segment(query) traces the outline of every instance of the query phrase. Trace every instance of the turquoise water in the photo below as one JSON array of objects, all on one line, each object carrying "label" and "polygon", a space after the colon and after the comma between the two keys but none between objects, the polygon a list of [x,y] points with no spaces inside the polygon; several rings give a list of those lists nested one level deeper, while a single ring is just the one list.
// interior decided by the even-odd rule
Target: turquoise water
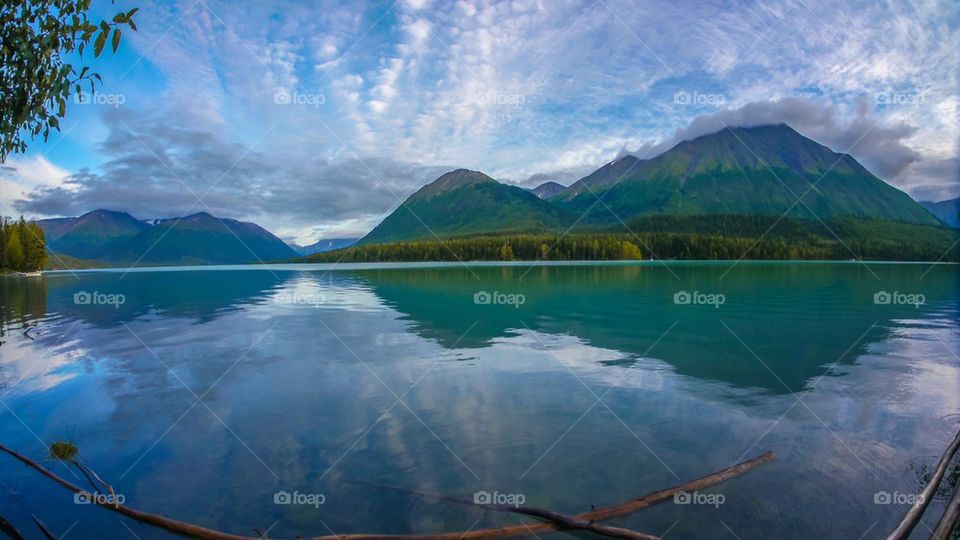
[{"label": "turquoise water", "polygon": [[[39,278],[0,278],[0,442],[39,459],[46,443],[66,439],[78,443],[83,461],[109,481],[131,506],[243,535],[269,529],[271,538],[358,532],[421,533],[462,530],[515,522],[518,518],[370,487],[356,481],[392,485],[469,499],[480,490],[522,496],[527,504],[574,514],[671,486],[771,450],[778,455],[773,463],[709,490],[722,504],[663,504],[610,523],[672,538],[883,538],[908,506],[877,503],[878,493],[900,500],[918,490],[923,466],[932,464],[960,426],[960,378],[957,269],[938,264],[724,263],[528,265],[394,265],[233,267],[58,273]],[[74,504],[72,495],[0,454],[0,514],[29,531],[31,512],[67,538],[134,538],[161,538],[165,535],[97,508]],[[302,504],[274,504],[276,492],[299,493]],[[48,460],[52,470],[80,484],[75,472]],[[944,503],[937,500],[926,521],[931,527]],[[874,303],[885,290],[892,303]],[[930,534],[922,524],[916,538]]]}]

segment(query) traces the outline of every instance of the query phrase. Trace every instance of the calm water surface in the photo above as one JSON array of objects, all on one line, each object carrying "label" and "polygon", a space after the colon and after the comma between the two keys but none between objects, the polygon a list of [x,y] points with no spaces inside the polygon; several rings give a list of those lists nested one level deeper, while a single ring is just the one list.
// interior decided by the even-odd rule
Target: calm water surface
[{"label": "calm water surface", "polygon": [[[611,504],[709,473],[765,451],[777,453],[775,462],[709,491],[723,496],[722,506],[666,503],[610,523],[675,538],[881,538],[908,507],[875,503],[876,493],[915,493],[923,471],[944,449],[960,424],[959,274],[942,266],[884,264],[727,263],[644,264],[635,265],[339,267],[335,270],[305,266],[65,273],[36,278],[0,278],[0,442],[40,459],[48,442],[65,439],[78,443],[83,461],[112,483],[129,505],[235,533],[269,529],[271,538],[356,532],[417,533],[463,530],[512,522],[517,518],[372,488],[355,481],[394,485],[469,499],[479,490],[524,496],[527,504],[573,513]],[[0,514],[29,530],[31,512],[67,538],[164,538],[163,534],[97,508],[75,505],[71,494],[0,454]],[[277,491],[323,494],[324,505],[273,504]],[[879,291],[924,295],[922,305],[875,304]],[[723,305],[674,303],[680,291],[723,295]],[[480,292],[523,295],[521,305],[476,304]],[[124,295],[121,305],[97,304],[105,295]],[[54,471],[79,483],[62,464],[46,462]],[[931,527],[944,503],[937,500],[926,521]],[[101,294],[86,305],[83,292]],[[930,534],[921,524],[915,538]]]}]

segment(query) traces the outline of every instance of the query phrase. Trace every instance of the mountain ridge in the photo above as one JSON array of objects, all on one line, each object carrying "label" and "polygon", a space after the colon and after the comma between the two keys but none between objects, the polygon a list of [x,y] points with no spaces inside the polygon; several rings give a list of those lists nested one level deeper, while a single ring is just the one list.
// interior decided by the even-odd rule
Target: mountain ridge
[{"label": "mountain ridge", "polygon": [[199,212],[177,218],[138,220],[127,213],[98,209],[76,217],[56,218],[36,221],[47,234],[49,251],[84,260],[119,263],[171,264],[237,264],[295,257],[296,252],[267,230],[254,223],[216,217],[206,212]]},{"label": "mountain ridge", "polygon": [[873,175],[850,155],[834,152],[827,147],[800,134],[785,124],[744,128],[730,128],[679,143],[658,156],[644,161],[630,155],[607,164],[579,180],[550,200],[576,215],[583,215],[586,224],[611,224],[646,214],[695,214],[728,213],[790,215],[801,218],[826,218],[846,215],[936,225],[937,221],[908,195]]},{"label": "mountain ridge", "polygon": [[430,239],[477,234],[493,234],[511,232],[540,232],[560,227],[567,219],[566,213],[525,189],[501,183],[480,172],[463,169],[457,169],[441,176],[413,194],[357,243],[364,244],[407,240]]},{"label": "mountain ridge", "polygon": [[[838,153],[781,123],[754,127],[731,127],[679,143],[656,157],[643,160],[629,154],[609,162],[562,190],[542,199],[532,192],[503,184],[478,171],[459,169],[446,173],[413,194],[361,240],[359,244],[417,240],[484,234],[515,234],[573,229],[624,227],[627,222],[648,215],[769,215],[821,220],[842,217],[886,220],[940,227],[940,221],[908,195],[873,175],[849,154]],[[519,192],[531,196],[525,200]]]}]

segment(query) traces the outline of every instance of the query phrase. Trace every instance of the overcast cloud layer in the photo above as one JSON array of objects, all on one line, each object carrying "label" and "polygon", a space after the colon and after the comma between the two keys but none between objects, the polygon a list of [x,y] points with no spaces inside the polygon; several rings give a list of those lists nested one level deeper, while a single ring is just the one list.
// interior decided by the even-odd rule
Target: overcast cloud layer
[{"label": "overcast cloud layer", "polygon": [[[837,151],[851,153],[874,173],[920,199],[937,200],[960,195],[958,63],[960,8],[956,2],[887,3],[763,2],[728,5],[675,2],[515,0],[509,2],[416,0],[379,3],[290,1],[265,3],[188,2],[137,2],[139,32],[126,37],[120,53],[95,64],[106,82],[96,103],[71,103],[62,136],[34,144],[28,154],[10,159],[0,171],[0,213],[36,216],[74,215],[98,208],[125,210],[140,218],[165,217],[200,211],[259,222],[282,236],[302,240],[363,234],[414,190],[452,167],[476,168],[503,180],[529,186],[551,178],[567,184],[626,151],[649,158],[678,142],[733,125],[744,126],[783,122]],[[125,1],[99,9],[130,9]]]}]

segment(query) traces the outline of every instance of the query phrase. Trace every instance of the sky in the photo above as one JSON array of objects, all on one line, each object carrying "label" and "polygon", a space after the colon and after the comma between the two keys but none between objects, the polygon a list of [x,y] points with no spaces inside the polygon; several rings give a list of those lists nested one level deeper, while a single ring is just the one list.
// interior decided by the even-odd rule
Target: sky
[{"label": "sky", "polygon": [[118,2],[95,2],[94,15],[102,19],[137,6],[137,32],[126,32],[118,53],[85,60],[105,81],[93,99],[70,102],[61,133],[33,141],[27,151],[0,164],[0,214],[39,218],[76,215],[99,208],[126,211],[143,220],[201,212],[257,222],[287,240],[305,243],[322,238],[357,237],[368,231],[420,187],[453,168],[477,169],[503,182],[531,187],[550,179],[567,185],[626,152],[649,159],[680,141],[732,127],[784,122],[835,151],[850,153],[876,175],[920,200],[940,200],[960,196],[960,2],[819,2],[815,1],[703,2],[624,0],[399,0],[395,2],[226,1],[208,0]]}]

